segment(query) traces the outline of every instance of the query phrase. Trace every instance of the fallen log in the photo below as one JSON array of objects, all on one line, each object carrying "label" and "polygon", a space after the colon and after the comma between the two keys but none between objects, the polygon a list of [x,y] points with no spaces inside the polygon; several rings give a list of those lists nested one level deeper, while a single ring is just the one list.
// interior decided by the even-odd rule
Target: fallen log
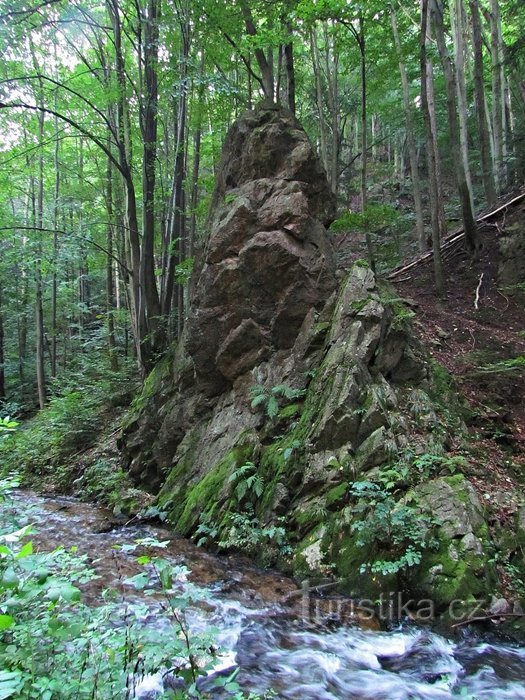
[{"label": "fallen log", "polygon": [[[417,266],[431,259],[433,255],[433,251],[428,251],[407,264],[397,268],[386,276],[388,280],[393,280]],[[525,198],[525,188],[523,188],[520,194],[491,211],[487,212],[476,219],[476,225],[489,220],[509,207],[517,203]],[[462,226],[445,236],[440,246],[442,251],[444,251],[463,238],[464,234],[464,230]]]}]

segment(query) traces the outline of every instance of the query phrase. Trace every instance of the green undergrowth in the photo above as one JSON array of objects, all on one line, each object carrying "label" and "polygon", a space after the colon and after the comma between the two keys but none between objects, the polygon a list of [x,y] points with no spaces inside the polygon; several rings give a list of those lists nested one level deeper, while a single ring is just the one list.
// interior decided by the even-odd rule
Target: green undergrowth
[{"label": "green undergrowth", "polygon": [[95,455],[92,464],[86,456],[95,445],[106,440],[107,434],[118,427],[118,418],[124,407],[128,405],[136,386],[133,370],[129,368],[118,373],[111,372],[96,362],[90,372],[85,368],[62,384],[56,384],[46,406],[33,417],[20,422],[18,429],[0,442],[0,476],[15,471],[21,475],[25,485],[70,493],[81,487],[84,495],[92,495],[96,500],[115,501],[115,494],[122,489],[125,477],[114,464]]}]

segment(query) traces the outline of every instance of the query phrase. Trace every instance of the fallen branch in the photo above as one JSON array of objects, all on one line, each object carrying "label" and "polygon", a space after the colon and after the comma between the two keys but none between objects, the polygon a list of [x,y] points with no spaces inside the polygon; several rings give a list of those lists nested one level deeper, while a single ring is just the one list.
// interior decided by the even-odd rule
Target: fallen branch
[{"label": "fallen branch", "polygon": [[481,273],[477,287],[476,291],[474,304],[475,310],[478,310],[479,306],[480,292],[483,280],[484,274],[485,273]]},{"label": "fallen branch", "polygon": [[[397,277],[432,258],[434,252],[428,251],[417,258],[408,264],[394,270],[386,278],[393,281]],[[497,208],[481,216],[476,219],[476,225],[489,220],[498,214],[521,200],[525,199],[525,187],[520,194]],[[464,237],[464,229],[461,227],[444,237],[440,247],[442,251],[446,250]]]},{"label": "fallen branch", "polygon": [[479,622],[491,620],[495,620],[501,618],[521,618],[525,616],[523,613],[496,613],[488,615],[473,617],[454,624],[450,627],[455,628],[467,625],[474,622]]}]

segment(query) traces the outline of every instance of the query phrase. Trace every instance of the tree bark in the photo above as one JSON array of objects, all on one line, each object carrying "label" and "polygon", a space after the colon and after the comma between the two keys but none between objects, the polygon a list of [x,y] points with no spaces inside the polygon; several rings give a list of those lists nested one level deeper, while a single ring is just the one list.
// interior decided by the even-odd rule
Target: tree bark
[{"label": "tree bark", "polygon": [[116,339],[115,334],[114,310],[115,306],[115,288],[113,270],[113,257],[114,242],[113,219],[114,215],[113,210],[113,173],[111,160],[107,159],[106,184],[106,206],[108,221],[106,243],[107,252],[106,261],[106,311],[108,334],[108,351],[111,371],[117,372],[119,368]]},{"label": "tree bark", "polygon": [[310,41],[312,64],[315,82],[316,94],[316,102],[319,124],[320,153],[322,165],[329,176],[329,164],[327,144],[326,126],[324,118],[323,108],[325,101],[323,96],[319,50],[317,42],[316,29],[314,26],[310,31]]},{"label": "tree bark", "polygon": [[[275,84],[273,66],[273,61],[267,57],[262,48],[254,48],[254,54],[261,74],[262,86],[265,97],[273,102],[275,99]],[[252,13],[245,0],[241,0],[240,5],[242,14],[244,21],[247,34],[253,37],[257,37],[257,30],[254,22]]]},{"label": "tree bark", "polygon": [[459,122],[459,131],[461,155],[465,177],[471,200],[471,210],[473,211],[474,207],[471,172],[470,167],[468,141],[467,112],[467,91],[465,69],[466,56],[465,45],[465,12],[463,4],[463,0],[451,0],[450,5],[450,12],[455,54],[455,81]]},{"label": "tree bark", "polygon": [[397,19],[393,7],[391,10],[391,18],[394,41],[397,53],[402,86],[404,110],[406,123],[406,127],[407,145],[409,153],[409,157],[416,222],[416,233],[420,251],[424,252],[427,248],[424,224],[422,198],[419,177],[419,173],[412,106],[410,102],[410,96],[408,80],[397,24]]},{"label": "tree bark", "polygon": [[502,72],[503,59],[502,52],[502,47],[500,41],[500,19],[499,4],[498,0],[490,0],[490,23],[491,45],[492,83],[492,112],[494,147],[495,164],[496,174],[496,186],[499,193],[504,187],[503,138],[503,118],[504,106]]},{"label": "tree bark", "polygon": [[432,242],[435,285],[438,296],[444,296],[444,278],[440,247],[441,239],[445,232],[443,225],[444,219],[439,170],[439,155],[437,147],[437,135],[435,129],[435,114],[433,104],[433,86],[432,65],[427,54],[427,47],[430,40],[430,16],[428,4],[430,0],[421,0],[421,26],[420,49],[421,87],[421,99],[427,137],[427,153],[429,188],[432,230]]},{"label": "tree bark", "polygon": [[472,41],[474,56],[474,92],[478,130],[482,180],[486,199],[489,206],[494,205],[497,198],[491,152],[490,135],[488,127],[485,100],[482,27],[479,6],[479,0],[469,0],[472,26]]},{"label": "tree bark", "polygon": [[[41,144],[38,157],[38,176],[34,198],[33,216],[34,220],[34,226],[39,229],[35,254],[35,355],[38,401],[40,409],[44,408],[46,400],[46,383],[44,361],[44,343],[45,339],[44,331],[42,267],[42,259],[43,253],[42,249],[41,230],[43,226],[44,204],[44,156],[42,146],[44,139],[45,112],[41,108],[38,114],[38,143]],[[42,79],[40,78],[38,82],[39,87],[37,97],[37,102],[42,108],[44,103]],[[34,47],[31,41],[30,46],[33,64],[36,72],[40,74]]]},{"label": "tree bark", "polygon": [[159,0],[148,0],[148,12],[145,22],[143,58],[144,72],[143,82],[144,86],[143,122],[142,126],[143,134],[143,224],[140,266],[141,305],[145,308],[140,314],[147,319],[150,339],[147,345],[153,345],[152,352],[159,351],[162,347],[156,347],[159,341],[156,335],[161,309],[155,274],[154,248],[155,240],[155,195],[157,144],[158,80],[157,73],[158,66],[159,18]]},{"label": "tree bark", "polygon": [[[466,244],[471,251],[475,251],[479,248],[480,243],[472,208],[472,197],[461,153],[461,144],[459,120],[456,102],[456,94],[453,63],[449,55],[446,45],[443,17],[443,5],[442,0],[432,0],[432,15],[434,22],[436,41],[443,69],[445,80],[450,147],[455,167],[456,182],[460,201]],[[457,158],[456,154],[461,154]]]}]

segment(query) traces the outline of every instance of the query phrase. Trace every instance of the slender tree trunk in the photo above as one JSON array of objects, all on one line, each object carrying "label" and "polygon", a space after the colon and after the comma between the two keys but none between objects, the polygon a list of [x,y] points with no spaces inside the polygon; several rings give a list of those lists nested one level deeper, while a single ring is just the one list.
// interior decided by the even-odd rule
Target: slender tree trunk
[{"label": "slender tree trunk", "polygon": [[479,5],[479,0],[469,0],[472,26],[472,41],[474,56],[474,92],[478,130],[482,179],[486,199],[489,206],[494,205],[497,197],[492,162],[490,136],[487,119],[485,100],[482,29]]},{"label": "slender tree trunk", "polygon": [[115,56],[115,70],[118,92],[116,103],[118,147],[120,167],[124,182],[124,218],[127,266],[132,272],[128,277],[129,285],[129,307],[136,358],[140,370],[143,375],[148,371],[150,360],[148,330],[145,301],[140,281],[141,261],[141,246],[139,232],[136,196],[132,170],[132,140],[127,105],[126,73],[122,43],[122,30],[118,0],[105,0],[112,25]]},{"label": "slender tree trunk", "polygon": [[[265,97],[273,102],[275,98],[275,84],[273,66],[273,52],[271,48],[267,57],[261,48],[255,48],[254,53],[261,75],[261,83]],[[252,13],[248,5],[245,0],[241,0],[240,5],[244,21],[247,34],[253,37],[257,37],[257,30],[254,22]]]},{"label": "slender tree trunk", "polygon": [[[43,298],[42,263],[43,252],[41,239],[42,235],[44,208],[44,158],[43,149],[45,114],[42,108],[38,113],[38,142],[40,146],[38,161],[38,177],[34,209],[34,226],[38,230],[35,259],[35,320],[36,352],[35,356],[38,400],[40,409],[44,408],[46,400],[46,385],[44,361],[45,334],[44,329]],[[41,77],[38,82],[38,90],[37,101],[40,106],[44,107],[43,88]],[[30,47],[34,69],[39,75],[40,72],[32,42]]]},{"label": "slender tree trunk", "polygon": [[498,0],[490,0],[491,57],[492,69],[492,104],[493,108],[492,113],[495,160],[496,176],[496,185],[499,192],[501,192],[504,186],[503,141],[503,116],[504,106],[502,76],[502,67],[503,63],[502,48],[500,41],[500,17],[499,4]]},{"label": "slender tree trunk", "polygon": [[337,196],[338,192],[339,178],[340,131],[339,114],[338,81],[338,57],[334,49],[331,45],[326,22],[323,26],[324,32],[325,56],[325,72],[327,80],[327,85],[328,101],[331,118],[331,131],[332,137],[331,152],[329,172],[329,179],[332,191]]},{"label": "slender tree trunk", "polygon": [[162,312],[167,318],[175,307],[177,311],[177,332],[179,336],[182,331],[184,312],[184,286],[176,286],[176,266],[185,260],[187,252],[185,185],[186,173],[186,148],[188,81],[187,67],[191,44],[191,28],[188,15],[179,17],[182,40],[180,61],[181,65],[180,93],[177,106],[175,160],[170,210],[172,215],[168,218],[170,228],[166,237],[167,245],[166,256],[167,260],[166,271],[166,280],[163,293],[162,304]]},{"label": "slender tree trunk", "polygon": [[317,41],[316,29],[314,26],[310,31],[310,41],[312,64],[315,81],[316,95],[316,102],[319,124],[320,152],[321,161],[328,176],[330,171],[329,166],[327,143],[326,126],[324,118],[323,107],[325,102],[322,88],[320,59]]},{"label": "slender tree trunk", "polygon": [[106,200],[106,205],[108,220],[106,243],[107,252],[106,263],[106,293],[108,340],[108,352],[112,371],[117,372],[119,368],[115,332],[114,314],[115,302],[115,289],[113,271],[113,254],[114,246],[113,223],[113,172],[111,160],[108,157],[107,162],[106,183],[107,181]]},{"label": "slender tree trunk", "polygon": [[[444,74],[447,99],[447,106],[450,146],[454,162],[457,187],[460,201],[465,238],[468,248],[472,251],[476,251],[480,244],[472,208],[472,197],[461,153],[460,127],[456,103],[456,93],[453,64],[446,46],[443,17],[443,5],[442,0],[433,0],[432,13],[434,21],[436,40]],[[460,154],[460,157],[454,157],[455,154]]]},{"label": "slender tree trunk", "polygon": [[[27,311],[29,302],[29,291],[28,278],[25,266],[22,264],[19,275],[17,275],[17,328],[18,350],[18,376],[21,384],[25,384],[25,365],[27,353],[27,339],[28,317]],[[31,210],[31,194],[28,194],[25,215],[25,225],[29,227],[32,223]],[[25,254],[27,243],[26,237],[24,236],[21,244],[23,255]]]},{"label": "slender tree trunk", "polygon": [[290,38],[290,39],[284,46],[284,63],[286,79],[286,90],[285,103],[292,113],[296,114],[296,85],[292,35],[292,24],[288,21],[286,24],[287,32]]},{"label": "slender tree trunk", "polygon": [[362,14],[359,18],[359,31],[357,39],[360,53],[361,101],[361,165],[360,184],[361,206],[361,211],[364,212],[367,204],[367,166],[368,156],[367,152],[368,148],[367,135],[367,95],[366,72],[366,55],[365,32]]},{"label": "slender tree trunk", "polygon": [[432,242],[435,285],[438,296],[444,296],[444,279],[440,245],[442,236],[445,232],[443,226],[444,219],[443,208],[443,203],[440,190],[439,161],[439,155],[437,147],[437,135],[435,129],[435,114],[433,104],[432,85],[433,81],[432,72],[432,65],[427,54],[427,49],[430,38],[430,16],[428,4],[430,0],[421,0],[421,27],[420,50],[421,84],[421,95],[422,109],[425,121],[427,140],[427,154],[432,233]]},{"label": "slender tree trunk", "polygon": [[[145,23],[144,44],[144,78],[145,92],[143,110],[143,229],[140,263],[141,304],[145,306],[140,315],[147,318],[149,335],[156,334],[161,310],[155,275],[154,247],[155,241],[155,195],[157,144],[158,77],[157,79],[159,33],[158,26],[160,10],[158,0],[148,0],[148,15]],[[152,350],[161,350],[161,347],[155,347],[161,340],[156,337],[151,337]]]},{"label": "slender tree trunk", "polygon": [[202,134],[202,114],[204,99],[204,87],[205,54],[203,50],[201,53],[201,62],[199,74],[200,80],[197,96],[197,105],[198,115],[197,122],[193,136],[193,158],[192,175],[191,198],[191,203],[190,207],[191,211],[190,224],[188,238],[188,257],[193,258],[197,231],[197,209],[199,197],[199,182]]},{"label": "slender tree trunk", "polygon": [[[59,213],[60,179],[60,161],[59,159],[60,149],[58,117],[55,116],[54,122],[55,134],[54,161],[55,176],[54,191],[53,228],[53,255],[52,278],[51,305],[51,350],[50,354],[51,374],[53,378],[57,376],[57,296],[58,278],[57,274],[58,262],[58,235]],[[54,53],[55,65],[58,66],[57,53],[57,45],[55,41],[54,46]],[[57,96],[55,91],[54,104],[54,110],[58,111]]]},{"label": "slender tree trunk", "polygon": [[465,68],[466,59],[465,42],[465,13],[463,0],[451,0],[450,7],[451,22],[454,42],[455,58],[455,81],[458,111],[461,155],[465,177],[471,200],[471,210],[474,210],[473,192],[469,158],[467,114],[467,92]]},{"label": "slender tree trunk", "polygon": [[427,246],[424,226],[423,209],[419,175],[418,161],[415,136],[413,110],[411,105],[408,79],[397,24],[397,19],[394,9],[391,9],[391,18],[393,34],[398,58],[402,87],[404,109],[406,125],[407,147],[408,147],[414,204],[414,208],[416,216],[416,233],[420,251],[423,252]]}]

